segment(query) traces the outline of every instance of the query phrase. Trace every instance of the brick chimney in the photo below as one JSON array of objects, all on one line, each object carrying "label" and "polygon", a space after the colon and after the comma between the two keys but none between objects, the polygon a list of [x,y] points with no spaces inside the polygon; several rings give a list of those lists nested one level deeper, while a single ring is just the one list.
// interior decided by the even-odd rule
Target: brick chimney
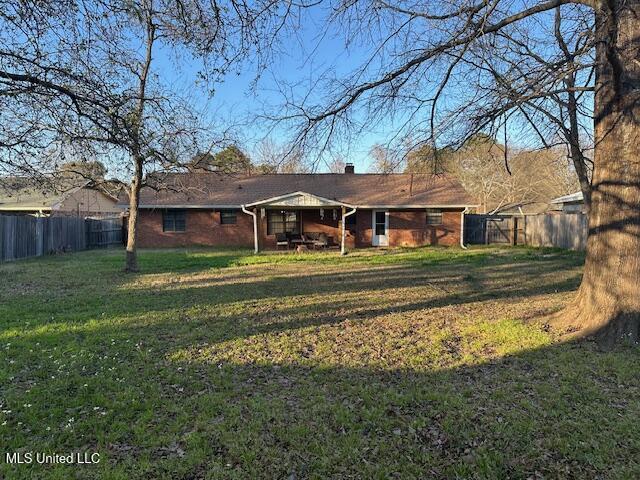
[{"label": "brick chimney", "polygon": [[347,163],[345,164],[344,173],[347,174],[353,174],[355,173],[354,164],[352,163]]}]

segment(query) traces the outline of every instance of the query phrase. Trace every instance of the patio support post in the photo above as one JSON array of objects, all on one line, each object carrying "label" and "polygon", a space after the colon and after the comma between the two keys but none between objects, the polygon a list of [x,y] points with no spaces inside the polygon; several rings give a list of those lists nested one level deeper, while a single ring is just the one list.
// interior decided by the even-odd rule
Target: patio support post
[{"label": "patio support post", "polygon": [[247,210],[243,204],[242,206],[242,211],[247,214],[251,215],[253,218],[253,222],[254,244],[254,253],[259,253],[258,228],[258,209],[254,207],[254,211]]},{"label": "patio support post", "polygon": [[262,227],[262,220],[260,216],[260,211],[258,207],[255,207],[253,210],[254,216],[253,214],[254,228],[254,253],[259,253],[260,249],[260,239],[262,235],[261,233]]},{"label": "patio support post", "polygon": [[341,224],[341,255],[345,255],[346,251],[345,250],[345,240],[346,236],[345,221],[345,217],[346,209],[343,205],[341,208],[341,215],[342,219]]},{"label": "patio support post", "polygon": [[350,212],[346,212],[346,207],[342,205],[341,209],[342,213],[341,244],[341,255],[346,255],[345,239],[346,241],[346,217],[350,216],[356,212],[356,208],[353,208]]}]

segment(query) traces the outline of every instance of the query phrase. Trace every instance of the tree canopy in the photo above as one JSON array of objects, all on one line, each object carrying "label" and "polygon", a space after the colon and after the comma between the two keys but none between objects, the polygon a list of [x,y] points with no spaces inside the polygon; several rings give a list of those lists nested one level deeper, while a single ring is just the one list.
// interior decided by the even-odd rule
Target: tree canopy
[{"label": "tree canopy", "polygon": [[208,152],[196,154],[186,165],[189,170],[196,171],[207,171],[227,173],[242,173],[247,174],[252,172],[254,168],[250,158],[236,145],[230,145],[215,153]]}]

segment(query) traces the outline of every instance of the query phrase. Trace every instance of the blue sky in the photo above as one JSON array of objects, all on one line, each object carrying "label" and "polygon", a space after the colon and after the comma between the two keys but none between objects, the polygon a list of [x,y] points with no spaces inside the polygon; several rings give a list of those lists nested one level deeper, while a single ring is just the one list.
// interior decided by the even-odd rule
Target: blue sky
[{"label": "blue sky", "polygon": [[[262,109],[264,104],[279,105],[282,101],[281,95],[275,91],[278,81],[290,83],[304,82],[310,78],[313,71],[332,68],[339,73],[347,73],[367,59],[367,48],[346,49],[342,37],[322,35],[322,25],[319,16],[321,11],[316,11],[315,15],[306,17],[302,28],[284,42],[283,51],[275,56],[275,62],[263,73],[255,86],[256,66],[248,63],[242,64],[240,73],[231,73],[222,82],[215,85],[215,93],[211,98],[204,89],[195,85],[196,74],[201,67],[199,60],[186,61],[182,59],[177,62],[161,48],[155,52],[155,72],[181,92],[187,92],[195,101],[199,110],[207,116],[210,122],[222,125],[243,122]],[[358,172],[366,171],[370,162],[369,151],[376,142],[381,142],[393,130],[390,124],[374,126],[365,134],[340,146],[349,152],[345,159],[354,163]],[[242,146],[250,155],[254,155],[257,144],[267,134],[258,122],[238,129]],[[276,131],[268,135],[276,143],[284,143],[287,132]],[[322,163],[318,167],[321,172],[324,167]],[[301,86],[300,92],[307,87]]]},{"label": "blue sky", "polygon": [[[194,87],[196,75],[201,66],[198,61],[175,61],[160,48],[156,54],[156,71],[162,78],[175,83],[175,87],[182,92],[189,92],[203,114],[212,125],[223,126],[243,122],[262,111],[264,103],[277,107],[284,100],[276,89],[278,81],[290,84],[299,84],[296,90],[298,94],[314,90],[309,87],[309,79],[328,69],[332,69],[338,77],[345,76],[369,59],[373,46],[362,42],[345,47],[343,32],[324,34],[326,10],[318,7],[304,13],[300,29],[283,41],[282,49],[254,87],[256,72],[255,66],[247,63],[240,66],[240,73],[231,72],[221,83],[216,85],[214,96],[210,98],[204,90]],[[398,114],[395,125],[391,113],[375,124],[369,123],[365,132],[354,138],[344,139],[339,147],[344,153],[344,160],[354,162],[357,171],[362,172],[367,170],[371,162],[369,152],[374,143],[383,143],[397,132],[402,113]],[[257,143],[267,134],[263,123],[257,122],[237,130],[240,140],[239,145],[255,159]],[[509,145],[537,147],[537,137],[513,124],[508,124]],[[440,104],[462,102],[473,93],[463,85],[453,85],[446,93]],[[544,37],[545,26],[552,25],[548,17],[539,16],[540,25],[533,24],[531,33]],[[275,143],[284,143],[291,132],[275,131],[268,135]],[[321,162],[318,167],[321,172],[326,166]]]}]

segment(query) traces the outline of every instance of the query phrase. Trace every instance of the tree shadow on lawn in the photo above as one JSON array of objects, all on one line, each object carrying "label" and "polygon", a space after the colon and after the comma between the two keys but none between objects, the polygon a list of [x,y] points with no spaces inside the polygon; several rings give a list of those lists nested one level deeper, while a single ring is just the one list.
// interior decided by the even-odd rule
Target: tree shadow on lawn
[{"label": "tree shadow on lawn", "polygon": [[[498,262],[484,266],[455,264],[444,269],[400,266],[310,275],[305,272],[225,285],[178,288],[142,289],[134,294],[146,296],[144,302],[135,303],[124,322],[111,322],[112,314],[85,329],[26,330],[0,352],[4,367],[0,391],[3,407],[14,411],[0,431],[0,442],[8,448],[59,451],[91,450],[101,452],[104,461],[94,467],[0,466],[0,472],[15,477],[77,476],[80,468],[86,478],[456,478],[633,478],[640,475],[640,434],[637,428],[640,352],[624,347],[602,354],[590,342],[554,344],[550,335],[536,326],[508,320],[503,311],[492,317],[461,319],[463,307],[487,303],[487,313],[498,303],[523,302],[532,297],[571,290],[578,285],[579,272],[570,268],[558,277],[557,272],[567,266],[562,259],[549,258],[532,263]],[[418,284],[429,298],[407,298],[393,289],[413,288]],[[183,296],[203,312],[181,308]],[[451,321],[440,321],[444,311],[449,312]],[[232,310],[208,313],[212,307]],[[258,308],[269,300],[268,310]],[[377,302],[388,293],[390,300]]]},{"label": "tree shadow on lawn", "polygon": [[[217,249],[192,247],[177,249],[141,249],[138,253],[138,260],[142,274],[156,274],[176,272],[196,272],[233,267],[243,260],[251,256],[252,252],[248,250],[231,250],[223,248]],[[109,263],[118,265],[123,269],[124,257],[109,258]]]},{"label": "tree shadow on lawn", "polygon": [[[390,313],[404,313],[491,301],[510,303],[520,301],[524,298],[573,290],[579,285],[580,273],[569,268],[562,276],[557,273],[566,266],[563,259],[546,259],[527,263],[497,262],[488,266],[466,265],[464,270],[455,264],[444,267],[402,266],[359,267],[355,270],[342,271],[339,267],[323,273],[293,271],[263,278],[251,278],[244,273],[192,280],[178,279],[175,283],[131,289],[123,288],[111,292],[99,306],[85,307],[82,302],[60,311],[53,322],[31,322],[34,335],[44,324],[51,329],[47,336],[49,342],[63,341],[68,334],[84,336],[99,334],[106,337],[125,333],[137,337],[150,327],[157,328],[157,334],[192,341],[199,335],[204,339],[224,341],[241,336],[253,335],[328,323],[338,323],[347,319],[364,319]],[[56,310],[55,303],[40,306],[45,313]],[[407,289],[406,295],[400,298],[396,296],[400,289]],[[21,329],[21,337],[31,336],[28,329]],[[90,325],[85,333],[82,327],[85,323]],[[544,309],[536,314],[551,313]],[[59,340],[55,333],[61,327]],[[65,305],[69,305],[69,298],[64,298]],[[16,317],[16,324],[23,321]]]},{"label": "tree shadow on lawn", "polygon": [[[252,263],[255,258],[243,251],[235,252],[226,250],[144,251],[139,255],[144,273],[137,275],[126,275],[121,270],[121,258],[110,251],[83,252],[56,257],[48,257],[1,265],[0,272],[12,279],[5,288],[0,289],[0,300],[11,306],[22,303],[24,308],[17,310],[16,321],[22,312],[34,319],[42,312],[68,313],[72,318],[76,312],[79,321],[85,313],[86,306],[98,309],[103,303],[109,314],[135,313],[160,307],[188,304],[187,294],[194,294],[196,301],[207,303],[243,301],[248,298],[267,298],[274,281],[280,295],[296,294],[305,295],[317,289],[319,293],[331,291],[339,283],[353,282],[355,286],[378,283],[382,289],[387,278],[370,275],[380,268],[386,268],[385,276],[395,268],[397,277],[411,271],[438,272],[440,279],[430,279],[434,284],[468,271],[465,280],[481,281],[491,269],[499,269],[506,265],[515,277],[518,273],[511,268],[519,264],[523,275],[553,272],[551,266],[555,264],[558,268],[571,268],[579,264],[581,257],[566,253],[549,255],[542,251],[520,250],[514,247],[513,252],[480,251],[466,257],[455,253],[450,256],[431,254],[422,258],[420,248],[416,251],[343,258],[321,254],[316,257],[301,255],[283,255],[283,263],[269,264],[270,255],[265,257],[266,263]],[[135,284],[141,285],[158,274],[158,283],[140,288]],[[296,276],[297,280],[291,281],[278,274],[282,268],[289,270],[287,277]],[[327,275],[315,273],[317,269],[333,268],[334,272]],[[225,285],[219,289],[204,290],[204,295],[198,295],[199,290],[217,285]],[[175,284],[194,286],[193,290],[175,289]],[[236,288],[239,283],[246,284],[248,277],[252,284]],[[241,265],[232,273],[225,269]],[[162,276],[168,273],[176,275],[171,279]],[[503,269],[504,278],[511,273]],[[407,279],[416,280],[414,274]],[[303,288],[298,288],[300,282],[304,283]],[[34,262],[39,262],[34,272]],[[339,269],[345,269],[346,276]],[[254,273],[256,278],[249,278]]]},{"label": "tree shadow on lawn", "polygon": [[638,397],[630,394],[640,387],[636,373],[640,364],[639,351],[625,348],[604,354],[587,342],[530,349],[483,363],[433,371],[320,365],[302,358],[300,363],[226,363],[208,366],[192,362],[180,363],[184,373],[199,372],[201,379],[187,388],[204,393],[191,404],[189,430],[211,421],[209,402],[220,401],[222,395],[232,407],[215,406],[213,419],[220,423],[200,439],[220,455],[201,464],[197,469],[236,477],[295,478],[359,477],[368,478],[636,478],[640,475],[640,435],[635,427],[640,409]]},{"label": "tree shadow on lawn", "polygon": [[[23,416],[24,427],[10,426],[21,433],[0,435],[8,449],[49,447],[54,451],[88,450],[101,452],[102,462],[96,466],[0,466],[0,470],[12,478],[82,476],[86,478],[192,478],[523,478],[639,478],[640,433],[637,428],[640,355],[638,349],[621,347],[605,354],[589,342],[545,345],[546,339],[514,323],[512,327],[524,340],[509,345],[509,354],[498,353],[503,344],[500,325],[489,331],[481,350],[465,336],[431,347],[444,364],[436,365],[428,357],[413,367],[384,369],[372,364],[357,364],[360,359],[335,357],[330,362],[299,356],[295,361],[277,361],[277,353],[263,348],[263,361],[253,363],[241,357],[222,362],[215,358],[182,359],[156,351],[152,357],[129,359],[136,374],[126,384],[108,383],[123,372],[103,372],[103,390],[92,397],[67,384],[67,395],[60,395],[60,384],[45,380],[40,388],[52,387],[47,408],[65,407],[65,414],[43,414],[42,424],[58,421],[98,403],[108,414],[97,423],[76,413],[74,428],[40,435],[36,421]],[[9,392],[10,404],[28,400]],[[472,360],[461,359],[470,348],[477,355]],[[91,377],[77,380],[92,383]],[[44,407],[36,401],[35,410]]]}]

